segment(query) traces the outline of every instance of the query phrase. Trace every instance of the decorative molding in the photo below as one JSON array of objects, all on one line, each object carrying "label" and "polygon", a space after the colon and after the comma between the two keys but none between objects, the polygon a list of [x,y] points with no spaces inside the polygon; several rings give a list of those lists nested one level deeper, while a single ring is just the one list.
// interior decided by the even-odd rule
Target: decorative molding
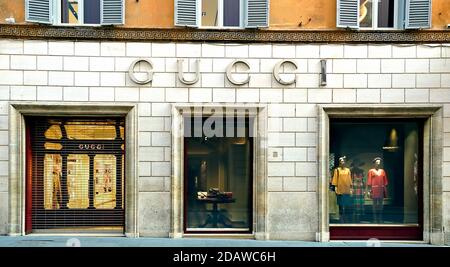
[{"label": "decorative molding", "polygon": [[269,42],[273,43],[282,42],[327,43],[445,43],[450,42],[450,30],[426,30],[404,31],[366,31],[344,30],[321,30],[303,31],[269,30],[206,30],[185,28],[159,29],[110,27],[69,27],[34,25],[30,24],[16,25],[0,24],[0,38],[31,39],[54,39],[77,40],[99,40],[122,41],[186,41],[203,42],[207,41],[214,42]]}]

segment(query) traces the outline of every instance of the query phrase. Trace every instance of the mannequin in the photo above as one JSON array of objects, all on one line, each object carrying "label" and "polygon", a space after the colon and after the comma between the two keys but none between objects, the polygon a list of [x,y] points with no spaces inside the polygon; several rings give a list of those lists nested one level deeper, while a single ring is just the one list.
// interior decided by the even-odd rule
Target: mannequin
[{"label": "mannequin", "polygon": [[365,172],[363,169],[359,168],[365,164],[358,160],[354,160],[351,166],[352,179],[353,191],[353,222],[358,223],[364,214],[364,206],[365,186],[365,182],[364,180]]},{"label": "mannequin", "polygon": [[[61,168],[59,164],[55,164],[53,167],[52,176],[52,187],[53,185],[52,192],[52,209],[60,209],[62,204],[62,199],[61,178]],[[56,159],[57,163],[60,160]]]},{"label": "mannequin", "polygon": [[387,194],[387,189],[388,181],[386,172],[381,168],[381,158],[377,157],[373,159],[374,167],[368,171],[368,177],[368,182],[367,180],[368,191],[373,201],[373,219],[374,223],[382,223],[383,201]]},{"label": "mannequin", "polygon": [[339,166],[334,170],[332,179],[332,183],[335,187],[335,191],[337,196],[337,201],[339,208],[340,222],[343,223],[348,222],[349,218],[348,217],[352,202],[351,196],[352,192],[352,183],[351,172],[349,168],[345,167],[346,161],[346,157],[344,156],[339,158]]}]

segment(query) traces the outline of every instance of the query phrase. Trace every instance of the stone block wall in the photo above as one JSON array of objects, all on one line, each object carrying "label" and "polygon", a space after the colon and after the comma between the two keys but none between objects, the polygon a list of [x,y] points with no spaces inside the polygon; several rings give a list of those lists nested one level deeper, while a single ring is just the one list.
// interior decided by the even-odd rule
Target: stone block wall
[{"label": "stone block wall", "polygon": [[[260,103],[268,106],[268,179],[268,238],[314,240],[318,227],[318,123],[317,104],[365,104],[374,106],[384,104],[442,104],[444,108],[443,207],[445,227],[450,230],[450,44],[418,45],[404,44],[284,44],[162,43],[43,41],[39,40],[13,40],[1,39],[0,44],[0,234],[7,233],[8,204],[9,134],[8,106],[10,101],[31,101],[40,103],[87,102],[128,102],[139,103],[138,134],[138,222],[140,236],[168,236],[170,228],[171,179],[171,104],[176,103]],[[128,76],[128,67],[138,57],[152,60],[154,74],[152,84],[141,86],[133,83]],[[251,78],[249,84],[236,87],[226,79],[225,69],[235,58],[249,61]],[[273,66],[283,58],[297,62],[296,84],[284,86],[275,81],[272,74]],[[200,59],[200,80],[190,87],[183,84],[177,78],[177,59],[184,59],[184,72],[195,72],[195,60]],[[328,85],[319,87],[320,59],[327,59]],[[247,76],[242,67],[236,66],[236,79]],[[286,66],[285,71],[293,70]]]}]

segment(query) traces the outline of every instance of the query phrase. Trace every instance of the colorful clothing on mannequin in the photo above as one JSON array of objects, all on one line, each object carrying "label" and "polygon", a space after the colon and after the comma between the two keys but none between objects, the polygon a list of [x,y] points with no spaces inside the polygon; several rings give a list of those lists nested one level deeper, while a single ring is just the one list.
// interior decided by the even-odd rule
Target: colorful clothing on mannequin
[{"label": "colorful clothing on mannequin", "polygon": [[339,207],[340,222],[343,223],[347,222],[349,219],[349,210],[351,209],[352,201],[351,197],[352,183],[351,172],[349,168],[343,167],[339,167],[334,170],[332,181],[332,185],[334,185],[337,198],[337,202]]},{"label": "colorful clothing on mannequin", "polygon": [[383,169],[374,169],[369,170],[368,174],[368,178],[367,185],[371,187],[371,197],[373,201],[373,223],[382,223],[383,221],[382,214],[384,205],[383,201],[386,196],[386,186],[388,185],[388,181],[386,173]]},{"label": "colorful clothing on mannequin", "polygon": [[332,186],[333,184],[336,188],[336,193],[337,195],[350,194],[352,183],[351,172],[349,168],[345,168],[339,167],[334,170],[332,181]]},{"label": "colorful clothing on mannequin", "polygon": [[371,188],[372,190],[371,194],[371,198],[374,199],[383,199],[385,196],[385,192],[387,184],[388,186],[388,181],[386,172],[382,169],[370,169],[368,173],[368,178],[367,185],[372,187]]},{"label": "colorful clothing on mannequin", "polygon": [[358,168],[354,168],[353,170],[352,168],[352,173],[353,195],[353,199],[354,211],[356,215],[362,215],[364,212],[364,203],[365,189],[364,176],[364,172],[363,170]]}]

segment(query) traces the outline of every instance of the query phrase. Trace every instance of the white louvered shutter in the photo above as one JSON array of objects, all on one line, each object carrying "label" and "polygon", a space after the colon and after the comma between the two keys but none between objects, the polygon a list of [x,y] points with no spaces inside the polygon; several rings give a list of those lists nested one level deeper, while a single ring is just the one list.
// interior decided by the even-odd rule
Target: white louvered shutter
[{"label": "white louvered shutter", "polygon": [[245,27],[248,28],[253,28],[268,27],[269,25],[269,0],[247,0],[246,7],[246,12]]},{"label": "white louvered shutter", "polygon": [[359,0],[337,0],[337,27],[350,28],[359,28]]},{"label": "white louvered shutter", "polygon": [[26,21],[31,22],[50,24],[52,23],[52,1],[54,0],[26,0],[25,3]]},{"label": "white louvered shutter", "polygon": [[431,0],[406,0],[406,16],[405,29],[412,29],[431,28]]},{"label": "white louvered shutter", "polygon": [[198,25],[198,20],[197,1],[195,0],[175,0],[175,24],[176,26],[180,26],[197,27]]},{"label": "white louvered shutter", "polygon": [[101,3],[101,24],[104,25],[123,25],[124,23],[124,0],[102,0]]}]

